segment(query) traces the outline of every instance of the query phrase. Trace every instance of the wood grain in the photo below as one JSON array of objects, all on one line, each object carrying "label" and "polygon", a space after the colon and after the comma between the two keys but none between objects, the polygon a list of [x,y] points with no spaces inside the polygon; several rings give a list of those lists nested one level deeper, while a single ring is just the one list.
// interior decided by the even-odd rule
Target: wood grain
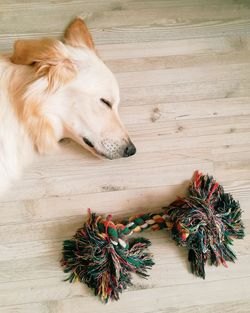
[{"label": "wood grain", "polygon": [[[250,7],[248,0],[88,0],[22,0],[0,1],[0,51],[10,53],[15,39],[34,38],[50,36],[60,38],[67,24],[76,16],[84,17],[92,33],[100,55],[115,74],[121,87],[121,102],[120,113],[137,147],[138,153],[132,158],[110,162],[98,160],[69,140],[64,140],[57,154],[38,158],[0,201],[0,313],[82,313],[86,312],[155,313],[173,313],[250,312],[250,249],[250,208]],[[119,218],[149,209],[154,210],[173,201],[177,195],[184,195],[192,174],[197,169],[213,174],[241,204],[246,228],[246,239],[236,241],[234,246],[239,260],[227,268],[221,267],[217,268],[207,267],[207,279],[203,281],[189,274],[186,251],[176,246],[167,232],[149,232],[144,235],[152,241],[152,250],[156,264],[148,280],[135,279],[135,284],[122,294],[120,302],[104,306],[94,297],[89,289],[79,284],[71,285],[62,280],[66,277],[59,265],[62,240],[69,238],[82,223],[88,207],[100,213],[110,213]]]}]

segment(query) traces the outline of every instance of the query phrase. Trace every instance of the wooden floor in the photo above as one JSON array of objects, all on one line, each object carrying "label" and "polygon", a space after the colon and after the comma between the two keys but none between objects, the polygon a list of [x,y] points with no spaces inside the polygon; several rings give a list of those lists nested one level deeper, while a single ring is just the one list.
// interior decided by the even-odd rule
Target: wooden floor
[{"label": "wooden floor", "polygon": [[[69,141],[62,142],[62,151],[56,155],[44,157],[27,170],[22,180],[17,182],[0,202],[0,313],[66,313],[103,312],[107,313],[226,312],[250,312],[250,136],[250,0],[77,0],[22,0],[0,0],[0,51],[10,51],[14,41],[19,38],[34,38],[45,36],[59,37],[70,20],[77,15],[84,17],[91,30],[101,56],[115,73],[121,88],[121,115],[139,151],[135,157],[113,161],[99,161]],[[81,225],[89,206],[99,213],[112,213],[116,217],[126,216],[144,209],[165,205],[185,192],[189,180],[196,169],[212,174],[241,202],[246,228],[246,239],[234,242],[239,261],[226,268],[207,268],[207,277],[205,281],[192,276],[188,270],[186,250],[176,247],[165,231],[145,234],[153,242],[152,249],[156,263],[148,280],[135,280],[135,285],[125,292],[119,302],[103,306],[84,285],[62,282],[65,277],[59,264],[62,241],[72,236],[77,227]]]}]

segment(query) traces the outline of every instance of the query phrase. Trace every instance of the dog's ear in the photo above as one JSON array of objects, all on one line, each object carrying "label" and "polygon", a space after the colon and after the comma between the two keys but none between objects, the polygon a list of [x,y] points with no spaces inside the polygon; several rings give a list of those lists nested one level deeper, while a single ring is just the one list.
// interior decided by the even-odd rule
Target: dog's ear
[{"label": "dog's ear", "polygon": [[64,35],[64,39],[65,43],[74,47],[86,47],[86,46],[93,50],[95,50],[94,44],[92,38],[92,37],[87,27],[82,18],[79,17],[72,21],[66,30]]},{"label": "dog's ear", "polygon": [[29,65],[30,65],[45,59],[49,59],[49,60],[57,57],[56,40],[50,39],[43,39],[39,40],[17,40],[14,45],[14,50],[13,55],[11,58],[12,62],[16,64]]},{"label": "dog's ear", "polygon": [[11,57],[11,61],[16,64],[29,65],[34,65],[36,69],[36,73],[38,77],[47,76],[48,80],[48,88],[51,89],[65,83],[75,76],[76,70],[75,66],[68,56],[67,50],[63,43],[57,40],[53,39],[42,39],[40,40],[19,40],[15,42],[13,56]]}]

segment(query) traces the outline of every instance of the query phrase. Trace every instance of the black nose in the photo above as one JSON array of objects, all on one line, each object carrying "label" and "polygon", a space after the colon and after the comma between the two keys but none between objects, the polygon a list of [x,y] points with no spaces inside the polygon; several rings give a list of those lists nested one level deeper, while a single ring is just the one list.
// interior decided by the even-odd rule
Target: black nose
[{"label": "black nose", "polygon": [[126,147],[124,150],[123,157],[128,157],[134,155],[136,152],[136,148],[132,142],[130,142]]}]

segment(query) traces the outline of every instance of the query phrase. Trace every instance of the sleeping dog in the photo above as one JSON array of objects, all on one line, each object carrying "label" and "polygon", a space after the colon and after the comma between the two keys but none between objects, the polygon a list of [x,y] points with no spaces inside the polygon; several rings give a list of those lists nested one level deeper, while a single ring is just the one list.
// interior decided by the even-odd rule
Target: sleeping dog
[{"label": "sleeping dog", "polygon": [[0,56],[0,194],[12,180],[18,177],[24,165],[31,162],[36,153],[46,154],[56,149],[60,140],[67,137],[72,139],[97,156],[104,158],[113,159],[135,155],[136,149],[129,137],[127,132],[118,115],[119,95],[119,88],[115,77],[98,56],[88,29],[81,18],[76,18],[66,30],[63,42],[55,39],[27,40],[19,40],[15,42],[13,56]]}]

